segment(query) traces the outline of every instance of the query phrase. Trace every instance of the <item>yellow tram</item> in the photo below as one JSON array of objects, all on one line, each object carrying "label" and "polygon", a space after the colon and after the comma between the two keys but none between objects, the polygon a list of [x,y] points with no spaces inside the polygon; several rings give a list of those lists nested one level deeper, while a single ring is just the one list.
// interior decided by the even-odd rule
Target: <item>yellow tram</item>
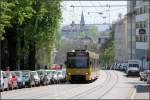
[{"label": "yellow tram", "polygon": [[99,75],[99,69],[100,71],[99,62],[99,55],[93,52],[92,52],[85,50],[74,50],[70,52],[67,52],[66,70],[67,72],[67,80],[71,82],[82,81],[91,81],[97,79]]}]

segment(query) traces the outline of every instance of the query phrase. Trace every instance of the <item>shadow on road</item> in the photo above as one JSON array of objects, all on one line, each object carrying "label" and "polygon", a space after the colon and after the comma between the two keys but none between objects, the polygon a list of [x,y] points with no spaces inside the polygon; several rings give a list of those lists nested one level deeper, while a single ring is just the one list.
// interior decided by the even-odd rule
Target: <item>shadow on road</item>
[{"label": "shadow on road", "polygon": [[136,87],[136,91],[137,93],[141,93],[150,92],[150,85],[137,85]]}]

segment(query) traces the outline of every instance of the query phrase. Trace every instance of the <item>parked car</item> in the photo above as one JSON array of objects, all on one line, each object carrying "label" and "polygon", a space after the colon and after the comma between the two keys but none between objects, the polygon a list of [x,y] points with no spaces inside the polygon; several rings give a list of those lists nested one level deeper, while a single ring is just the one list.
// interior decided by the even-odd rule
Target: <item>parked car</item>
[{"label": "parked car", "polygon": [[51,81],[47,74],[45,70],[37,70],[37,72],[40,78],[40,84],[44,85],[48,85],[50,82]]},{"label": "parked car", "polygon": [[147,78],[147,84],[150,84],[150,73],[149,71]]},{"label": "parked car", "polygon": [[52,79],[54,84],[57,83],[59,83],[58,72],[56,69],[53,73],[53,75]]},{"label": "parked car", "polygon": [[5,72],[4,71],[0,71],[0,84],[1,82],[0,86],[0,90],[3,91],[6,89],[7,90],[9,90],[8,83],[8,78]]},{"label": "parked car", "polygon": [[142,72],[140,72],[140,80],[143,81],[147,81],[147,79],[150,73],[150,70],[145,70]]},{"label": "parked car", "polygon": [[25,87],[30,87],[35,86],[35,82],[33,76],[32,78],[29,70],[22,70],[24,79],[25,79]]},{"label": "parked car", "polygon": [[65,82],[66,80],[66,74],[64,70],[59,70],[58,73],[57,72],[59,82]]},{"label": "parked car", "polygon": [[127,69],[127,63],[122,63],[122,71],[126,71]]},{"label": "parked car", "polygon": [[17,81],[17,77],[13,72],[9,71],[5,71],[6,74],[8,78],[8,85],[9,89],[13,90],[15,87],[17,90],[18,86]]},{"label": "parked car", "polygon": [[19,88],[21,88],[25,87],[25,77],[23,77],[23,72],[21,71],[12,71],[16,74],[17,78],[17,83]]},{"label": "parked car", "polygon": [[146,75],[143,70],[142,72],[141,70],[140,75],[140,81],[146,80]]},{"label": "parked car", "polygon": [[49,84],[50,84],[54,83],[53,76],[55,72],[55,70],[45,70],[47,74],[49,81],[50,79]]},{"label": "parked car", "polygon": [[36,86],[40,86],[40,78],[37,72],[38,71],[30,71],[31,79],[35,79],[34,80]]}]

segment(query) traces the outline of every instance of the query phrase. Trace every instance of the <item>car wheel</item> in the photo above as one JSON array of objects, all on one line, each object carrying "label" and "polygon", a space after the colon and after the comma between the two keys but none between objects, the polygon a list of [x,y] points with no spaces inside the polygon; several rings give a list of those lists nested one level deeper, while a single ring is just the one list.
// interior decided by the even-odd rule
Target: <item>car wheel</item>
[{"label": "car wheel", "polygon": [[13,84],[10,88],[10,90],[13,90],[14,88]]},{"label": "car wheel", "polygon": [[9,87],[7,87],[6,90],[9,91]]},{"label": "car wheel", "polygon": [[140,76],[140,81],[144,81],[143,80]]},{"label": "car wheel", "polygon": [[4,90],[4,84],[3,84],[0,91],[3,92]]}]

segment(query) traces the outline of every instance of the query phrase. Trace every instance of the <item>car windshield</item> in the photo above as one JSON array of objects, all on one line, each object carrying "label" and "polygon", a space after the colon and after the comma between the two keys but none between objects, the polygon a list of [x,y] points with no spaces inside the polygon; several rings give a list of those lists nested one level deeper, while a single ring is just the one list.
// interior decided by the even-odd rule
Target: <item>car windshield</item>
[{"label": "car windshield", "polygon": [[31,72],[31,76],[32,74],[34,76],[38,74],[35,72]]},{"label": "car windshield", "polygon": [[14,72],[16,76],[19,76],[17,77],[21,76],[20,72]]},{"label": "car windshield", "polygon": [[62,74],[62,72],[58,72],[58,74]]},{"label": "car windshield", "polygon": [[29,72],[23,72],[23,76],[27,76],[25,77],[29,76]]},{"label": "car windshield", "polygon": [[54,71],[47,71],[47,74],[54,74],[56,72]]},{"label": "car windshield", "polygon": [[44,75],[44,72],[42,71],[37,71],[38,75]]},{"label": "car windshield", "polygon": [[139,64],[129,64],[129,67],[139,67]]}]

